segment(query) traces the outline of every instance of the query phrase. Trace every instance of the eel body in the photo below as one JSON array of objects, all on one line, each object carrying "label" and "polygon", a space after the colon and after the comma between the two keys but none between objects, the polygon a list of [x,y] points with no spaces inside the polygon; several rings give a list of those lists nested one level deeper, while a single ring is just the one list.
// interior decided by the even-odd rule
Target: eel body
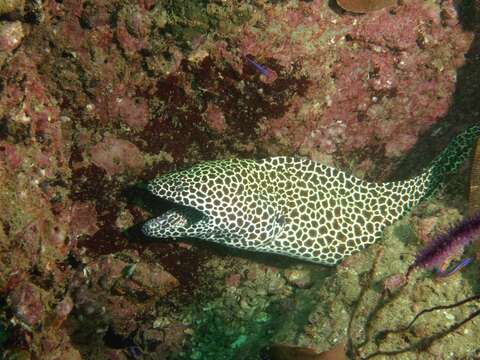
[{"label": "eel body", "polygon": [[345,257],[380,239],[386,226],[396,221],[422,200],[432,195],[447,175],[456,169],[470,154],[476,138],[480,133],[480,125],[474,125],[456,137],[420,175],[404,181],[377,183],[368,182],[331,167],[308,160],[290,157],[274,157],[261,160],[236,159],[204,162],[188,169],[163,175],[148,183],[147,188],[153,194],[174,204],[170,210],[148,221],[143,225],[142,230],[147,236],[159,238],[198,238],[248,250],[281,254],[327,265],[335,265]]}]

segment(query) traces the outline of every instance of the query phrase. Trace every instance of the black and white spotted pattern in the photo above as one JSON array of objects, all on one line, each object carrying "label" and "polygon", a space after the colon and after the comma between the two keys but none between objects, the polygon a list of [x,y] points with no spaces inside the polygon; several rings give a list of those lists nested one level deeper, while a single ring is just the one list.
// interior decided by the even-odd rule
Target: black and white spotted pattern
[{"label": "black and white spotted pattern", "polygon": [[425,197],[433,193],[439,182],[439,178],[455,168],[468,154],[472,146],[474,137],[480,132],[480,127],[474,127],[463,133],[434,161],[433,165],[419,176],[405,181],[384,183],[370,183],[328,166],[316,163],[310,160],[287,157],[276,157],[260,160],[226,160],[206,162],[185,170],[158,177],[148,185],[148,189],[155,195],[179,205],[164,214],[145,223],[142,229],[146,235],[161,238],[193,237],[217,242],[243,249],[281,254],[333,266],[345,257],[380,239],[385,227],[398,219]]}]

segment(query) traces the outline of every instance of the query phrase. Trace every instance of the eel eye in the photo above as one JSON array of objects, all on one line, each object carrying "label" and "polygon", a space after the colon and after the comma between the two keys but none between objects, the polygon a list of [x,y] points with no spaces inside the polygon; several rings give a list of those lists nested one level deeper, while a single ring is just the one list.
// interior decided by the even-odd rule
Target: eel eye
[{"label": "eel eye", "polygon": [[175,184],[174,190],[175,192],[180,194],[186,192],[187,190],[187,186],[182,182],[177,182],[179,183]]}]

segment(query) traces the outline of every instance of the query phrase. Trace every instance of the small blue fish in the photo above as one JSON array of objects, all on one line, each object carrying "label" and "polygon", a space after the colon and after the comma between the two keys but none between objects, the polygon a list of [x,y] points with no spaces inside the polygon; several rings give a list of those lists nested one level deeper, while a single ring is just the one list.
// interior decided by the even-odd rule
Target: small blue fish
[{"label": "small blue fish", "polygon": [[438,277],[448,277],[452,275],[463,268],[469,265],[473,260],[472,258],[466,258],[462,260],[452,269],[448,271],[447,270],[443,271],[438,269],[436,273]]},{"label": "small blue fish", "polygon": [[137,346],[136,345],[132,345],[127,347],[127,352],[130,357],[134,359],[139,359],[141,358],[143,353],[141,349]]},{"label": "small blue fish", "polygon": [[270,72],[269,69],[259,64],[253,60],[247,57],[246,56],[246,60],[256,68],[262,75],[267,76],[268,76]]},{"label": "small blue fish", "polygon": [[253,65],[260,74],[260,79],[263,83],[267,84],[271,84],[277,79],[278,75],[275,71],[265,66],[259,64],[251,58],[245,57],[246,60],[252,65]]}]

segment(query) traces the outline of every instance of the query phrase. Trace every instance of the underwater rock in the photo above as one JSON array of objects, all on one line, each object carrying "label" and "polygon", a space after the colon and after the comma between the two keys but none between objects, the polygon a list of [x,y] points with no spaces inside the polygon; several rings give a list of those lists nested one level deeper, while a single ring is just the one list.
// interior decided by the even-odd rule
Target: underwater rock
[{"label": "underwater rock", "polygon": [[228,287],[236,287],[240,284],[241,278],[241,274],[235,273],[228,275],[225,279],[225,285]]},{"label": "underwater rock", "polygon": [[150,19],[140,7],[130,6],[132,7],[124,7],[118,15],[116,33],[116,37],[121,47],[127,52],[136,52],[144,48],[148,45],[145,41],[148,37],[148,32]]},{"label": "underwater rock", "polygon": [[155,303],[179,285],[178,281],[158,264],[153,263],[149,264],[141,262],[136,251],[125,251],[118,254],[102,256],[97,259],[88,261],[85,265],[85,270],[83,274],[76,274],[70,285],[70,289],[72,293],[75,306],[75,317],[71,326],[79,331],[77,337],[89,337],[96,333],[104,334],[108,331],[119,337],[127,338],[142,325],[141,319],[142,314],[153,312],[155,308]]},{"label": "underwater rock", "polygon": [[25,34],[24,33],[22,24],[20,21],[8,22],[0,21],[0,52],[9,52],[17,48],[20,44]]},{"label": "underwater rock", "polygon": [[90,265],[92,269],[92,277],[97,279],[99,285],[105,290],[113,291],[118,294],[127,294],[130,296],[142,298],[149,297],[159,298],[165,295],[179,284],[177,280],[173,276],[163,269],[161,265],[157,264],[148,264],[138,261],[137,256],[133,254],[128,256],[133,260],[127,261],[121,260],[121,256],[105,256],[94,262]]},{"label": "underwater rock", "polygon": [[391,6],[397,4],[397,0],[337,0],[337,4],[345,10],[357,13],[365,13],[382,9],[386,7]]},{"label": "underwater rock", "polygon": [[138,286],[150,296],[157,298],[163,297],[170,291],[179,285],[179,281],[159,265],[148,264],[144,263],[139,263],[132,271],[132,274],[128,277],[133,281],[131,282],[125,283],[125,290],[131,292],[130,288],[134,283],[136,289]]},{"label": "underwater rock", "polygon": [[[432,275],[412,273],[407,282],[405,276],[409,261],[413,257],[416,249],[413,229],[406,218],[387,229],[384,242],[373,246],[345,260],[336,270],[334,275],[324,280],[322,286],[312,292],[300,295],[299,300],[303,297],[315,303],[315,308],[310,314],[300,336],[291,331],[289,338],[286,324],[285,332],[279,331],[273,341],[282,341],[295,339],[295,343],[305,344],[319,352],[324,351],[336,345],[339,341],[348,344],[348,351],[357,358],[367,358],[375,354],[387,356],[392,356],[397,351],[408,358],[419,351],[417,347],[426,338],[433,339],[431,346],[425,353],[426,357],[434,349],[436,354],[454,353],[458,356],[471,356],[476,350],[472,342],[479,325],[474,321],[465,322],[460,330],[448,330],[448,326],[460,323],[470,315],[471,310],[466,307],[459,307],[449,310],[448,321],[442,310],[426,314],[423,322],[419,322],[408,331],[400,331],[423,309],[442,304],[452,304],[461,299],[474,295],[476,285],[467,285],[461,274],[467,274],[468,278],[476,270],[466,267],[458,277],[445,278],[444,282],[440,282]],[[444,341],[440,334],[447,334],[459,341]],[[385,337],[381,336],[386,328],[393,330]]]},{"label": "underwater rock", "polygon": [[9,169],[14,170],[15,170],[20,166],[22,162],[22,158],[20,154],[18,153],[16,145],[5,142],[0,142],[0,158]]},{"label": "underwater rock", "polygon": [[[271,147],[272,155],[278,152],[278,147],[300,149],[302,155],[311,157],[318,153],[328,153],[355,158],[357,164],[368,159],[369,149],[382,149],[382,153],[392,160],[408,152],[421,134],[426,131],[446,113],[455,87],[455,71],[465,62],[463,54],[467,52],[473,38],[471,33],[463,31],[459,24],[443,26],[441,13],[448,8],[452,16],[458,20],[459,16],[450,0],[431,6],[426,3],[413,1],[405,2],[391,11],[379,11],[363,16],[344,14],[339,15],[329,11],[328,2],[322,1],[302,2],[295,8],[279,5],[266,14],[266,29],[260,31],[249,28],[245,30],[240,38],[242,54],[249,54],[257,59],[270,58],[284,67],[283,73],[295,72],[296,66],[301,67],[300,74],[306,74],[310,84],[306,95],[292,97],[286,115],[267,118],[261,122],[261,133],[265,138],[275,140],[276,146]],[[379,166],[378,160],[366,170],[384,174],[391,165]],[[455,44],[455,50],[442,46],[447,44]],[[421,48],[422,39],[427,39],[425,48]],[[291,25],[288,19],[296,19]],[[327,71],[332,76],[325,76]],[[336,131],[325,131],[331,128]]]},{"label": "underwater rock", "polygon": [[25,5],[25,0],[0,0],[0,15],[11,13],[16,11],[20,12],[24,10],[23,9]]},{"label": "underwater rock", "polygon": [[227,125],[225,121],[225,116],[219,107],[214,104],[210,103],[209,103],[206,110],[205,115],[206,121],[209,127],[213,130],[219,133],[221,133],[225,132]]},{"label": "underwater rock", "polygon": [[81,202],[75,202],[71,207],[71,213],[70,234],[74,239],[81,235],[93,235],[99,229],[98,225],[97,214],[95,206],[93,203]]},{"label": "underwater rock", "polygon": [[98,143],[90,149],[90,154],[92,158],[92,162],[97,166],[105,170],[108,176],[110,176],[128,171],[136,173],[140,172],[143,168],[144,164],[143,156],[140,150],[132,143],[127,140],[115,138],[111,136],[104,139],[103,142]]},{"label": "underwater rock", "polygon": [[320,353],[312,349],[305,347],[296,346],[280,344],[275,344],[270,347],[269,351],[269,355],[272,360],[347,360],[347,358],[344,344],[339,344],[329,350]]},{"label": "underwater rock", "polygon": [[[326,307],[310,317],[308,347],[326,351],[349,322],[348,311],[360,294],[370,258],[365,254],[350,258],[343,269],[320,297],[317,292],[318,278],[312,271],[311,286],[302,287],[302,277],[286,281],[285,270],[296,268],[268,256],[249,260],[223,249],[220,255],[193,245],[189,251],[174,244],[142,244],[126,240],[121,230],[145,216],[136,205],[126,204],[121,191],[132,183],[203,160],[230,157],[256,157],[281,154],[309,156],[356,171],[363,162],[362,174],[379,180],[388,177],[412,144],[446,113],[456,86],[466,82],[468,91],[455,93],[454,117],[444,121],[447,128],[470,118],[477,106],[476,76],[476,51],[466,54],[473,38],[469,28],[479,28],[472,11],[479,1],[458,4],[454,1],[404,1],[400,6],[362,16],[333,10],[325,0],[301,1],[166,1],[140,0],[134,4],[121,1],[48,1],[0,0],[0,12],[5,31],[0,37],[6,61],[0,72],[0,249],[0,268],[5,275],[0,281],[7,303],[0,319],[0,330],[16,322],[12,337],[5,343],[11,356],[45,359],[113,358],[124,359],[140,355],[146,358],[200,354],[200,360],[254,356],[271,341],[280,323],[299,306],[301,316],[289,319],[298,333],[311,305]],[[444,288],[426,280],[415,292],[401,288],[398,300],[404,304],[384,313],[391,323],[410,314],[409,305],[416,309],[449,300],[453,289],[459,294],[469,291],[470,282],[459,283],[466,275],[475,280],[472,267],[444,280],[449,286]],[[404,259],[389,257],[390,272],[382,268],[372,287],[381,292],[384,278],[401,271],[415,253],[416,237],[405,237],[408,248],[398,250]],[[472,353],[478,330],[467,323],[461,338],[451,335],[455,344],[432,346],[440,359],[445,350]],[[433,326],[420,325],[405,336],[427,335],[447,321],[439,314],[431,314]],[[243,60],[247,56],[274,71],[267,77]],[[234,286],[224,286],[228,274],[241,274]],[[91,248],[75,247],[81,239],[91,240]],[[203,116],[209,104],[215,104],[209,121]],[[338,301],[328,301],[327,293],[333,289]],[[217,267],[203,268],[206,261],[216,262]],[[132,340],[132,329],[145,337]],[[138,253],[119,251],[125,247],[138,249]],[[465,315],[462,308],[448,317]],[[40,318],[30,309],[40,309]],[[115,141],[101,145],[109,137]],[[393,338],[400,345],[403,337]]]},{"label": "underwater rock", "polygon": [[34,326],[39,324],[44,319],[44,306],[42,298],[42,290],[33,284],[29,283],[23,283],[12,291],[8,296],[7,301],[14,310],[17,317],[22,321],[29,326]]},{"label": "underwater rock", "polygon": [[73,309],[74,303],[73,305],[73,301],[70,296],[66,296],[63,300],[58,303],[55,308],[55,313],[61,321],[67,318],[67,317]]},{"label": "underwater rock", "polygon": [[285,269],[284,274],[286,279],[289,284],[299,288],[307,288],[311,286],[312,284],[311,272],[309,270],[303,269]]},{"label": "underwater rock", "polygon": [[167,354],[181,352],[183,346],[187,337],[185,330],[188,328],[183,324],[179,322],[175,322],[159,329],[153,329],[145,326],[139,330],[135,337],[135,342],[143,349],[147,349],[156,354],[165,354],[165,357],[160,357],[160,360],[167,359]]},{"label": "underwater rock", "polygon": [[136,130],[141,130],[147,125],[149,113],[148,112],[148,105],[146,101],[142,99],[134,99],[130,97],[123,96],[116,99],[115,104],[111,112],[112,116],[116,116],[132,128]]},{"label": "underwater rock", "polygon": [[397,290],[407,282],[407,277],[403,274],[395,274],[388,277],[384,280],[383,285],[384,289],[393,292]]}]

